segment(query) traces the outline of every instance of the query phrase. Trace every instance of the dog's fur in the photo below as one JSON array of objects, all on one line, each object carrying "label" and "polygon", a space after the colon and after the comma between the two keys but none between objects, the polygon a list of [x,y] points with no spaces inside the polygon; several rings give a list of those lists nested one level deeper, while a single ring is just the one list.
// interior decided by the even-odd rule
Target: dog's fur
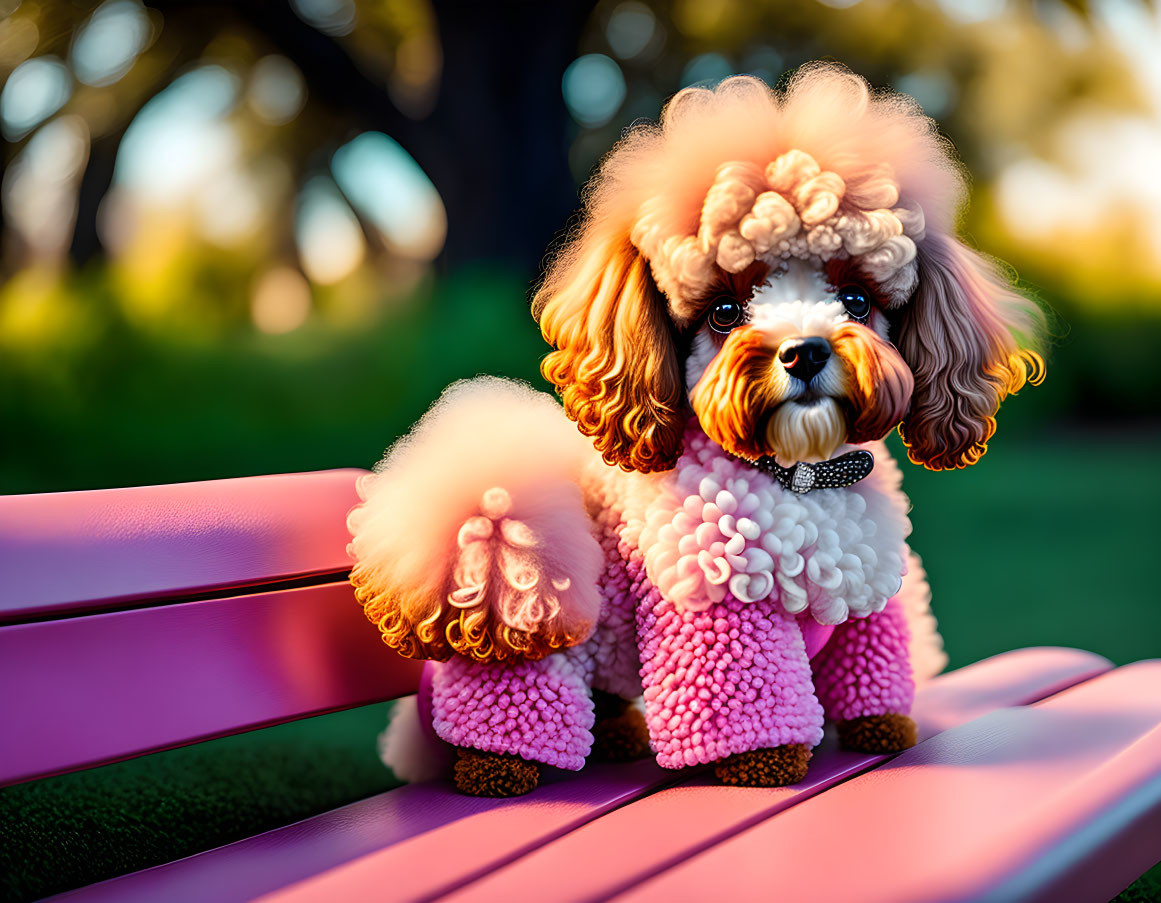
[{"label": "dog's fur", "polygon": [[[630,697],[638,692],[636,647],[649,645],[641,606],[669,606],[686,614],[741,600],[832,625],[877,615],[899,588],[909,529],[894,467],[878,442],[897,425],[913,462],[937,470],[971,466],[985,453],[1003,398],[1043,376],[1035,346],[1043,321],[1037,306],[1013,291],[997,266],[960,242],[954,231],[966,184],[947,143],[909,97],[871,92],[864,81],[835,65],[802,69],[779,94],[751,77],[730,78],[715,90],[687,89],[669,101],[658,126],[635,126],[606,158],[584,194],[584,219],[554,258],[532,306],[551,351],[541,371],[559,389],[565,412],[604,459],[595,464],[554,406],[529,391],[487,381],[456,389],[387,458],[363,488],[365,504],[352,514],[353,584],[387,643],[408,656],[510,667],[560,655],[575,661],[586,686]],[[870,443],[878,461],[877,475],[852,490],[827,490],[794,500],[749,464],[766,456],[784,465],[828,459],[848,445]],[[926,588],[916,562],[901,606],[912,631],[912,665],[920,678],[941,667],[938,639],[926,607]],[[793,375],[794,345],[806,336],[823,340],[829,356],[813,379]],[[835,296],[855,285],[874,303],[865,319],[854,317]],[[535,758],[535,753],[484,737],[478,748]],[[709,319],[744,311],[735,328],[717,332]],[[721,504],[769,508],[736,520]],[[614,571],[641,565],[631,592]],[[788,516],[807,526],[795,540],[780,525]],[[455,732],[436,712],[436,730],[451,741]]]}]

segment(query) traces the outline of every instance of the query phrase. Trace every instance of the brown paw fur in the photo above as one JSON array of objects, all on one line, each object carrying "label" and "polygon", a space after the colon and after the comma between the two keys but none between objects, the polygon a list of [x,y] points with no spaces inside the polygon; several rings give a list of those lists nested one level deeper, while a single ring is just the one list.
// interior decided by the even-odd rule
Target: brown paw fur
[{"label": "brown paw fur", "polygon": [[482,797],[507,797],[523,795],[535,789],[539,780],[539,766],[518,756],[497,754],[460,747],[457,751],[457,760],[454,766],[454,780],[457,788],[464,794]]},{"label": "brown paw fur", "polygon": [[876,754],[887,754],[900,752],[917,744],[917,728],[915,723],[909,716],[898,714],[873,715],[839,722],[837,726],[840,746],[848,750]]},{"label": "brown paw fur", "polygon": [[805,777],[811,755],[810,749],[802,744],[789,744],[770,749],[761,749],[732,755],[715,765],[715,776],[724,784],[736,786],[765,787],[779,787],[796,783]]}]

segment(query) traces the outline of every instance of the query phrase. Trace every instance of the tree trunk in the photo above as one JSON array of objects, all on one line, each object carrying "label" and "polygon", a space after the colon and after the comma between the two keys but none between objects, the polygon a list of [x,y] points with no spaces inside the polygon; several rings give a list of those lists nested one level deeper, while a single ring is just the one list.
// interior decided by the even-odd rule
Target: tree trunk
[{"label": "tree trunk", "polygon": [[443,163],[454,171],[429,170],[448,210],[449,229],[443,264],[450,268],[480,260],[506,263],[534,275],[552,237],[562,229],[577,204],[577,190],[568,165],[569,119],[560,88],[563,72],[575,57],[581,32],[594,4],[589,0],[562,2],[481,3],[470,0],[434,0],[444,61],[440,92],[435,109],[428,122],[447,151]]}]

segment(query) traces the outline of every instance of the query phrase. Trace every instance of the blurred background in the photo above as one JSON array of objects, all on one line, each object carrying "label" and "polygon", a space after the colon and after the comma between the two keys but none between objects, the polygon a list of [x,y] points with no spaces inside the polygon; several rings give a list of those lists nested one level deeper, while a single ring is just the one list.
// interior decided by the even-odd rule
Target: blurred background
[{"label": "blurred background", "polygon": [[[1082,645],[1121,662],[1161,654],[1161,599],[1150,563],[1161,540],[1161,410],[1161,11],[1143,0],[593,0],[241,0],[237,2],[0,0],[0,132],[3,138],[0,256],[0,493],[58,491],[373,464],[451,380],[486,372],[538,380],[543,346],[527,306],[545,254],[578,206],[578,187],[630,122],[655,116],[673,91],[745,71],[776,84],[803,61],[836,58],[878,85],[912,94],[955,143],[975,181],[963,231],[975,245],[1007,262],[1054,316],[1047,382],[1006,403],[990,454],[967,472],[936,475],[905,465],[918,549],[929,572],[953,667],[1022,644]],[[189,749],[84,774],[4,799],[22,829],[4,870],[22,869],[14,897],[37,894],[172,855],[184,816],[158,826],[140,814],[103,842],[85,805],[106,799],[113,822],[124,817],[116,782],[135,768],[160,767],[166,787],[193,773],[183,812],[203,802],[228,824],[179,848],[189,852],[386,786],[370,742],[382,707],[328,718],[327,726],[285,725],[245,755],[267,764],[273,747],[284,767],[273,782],[222,809],[213,768],[237,776],[245,767],[192,766]],[[78,872],[27,864],[51,843],[27,827],[30,811],[84,839]],[[305,736],[314,737],[311,766],[302,765]],[[62,816],[64,798],[85,803]]]}]

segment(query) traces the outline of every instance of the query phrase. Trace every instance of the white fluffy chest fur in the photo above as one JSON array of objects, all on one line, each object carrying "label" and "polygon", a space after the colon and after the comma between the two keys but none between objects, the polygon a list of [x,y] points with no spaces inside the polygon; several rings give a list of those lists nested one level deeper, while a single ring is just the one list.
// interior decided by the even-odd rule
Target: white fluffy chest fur
[{"label": "white fluffy chest fur", "polygon": [[875,454],[876,468],[866,479],[848,488],[792,493],[749,463],[730,456],[695,427],[686,433],[685,451],[674,470],[655,475],[627,474],[604,467],[596,488],[603,504],[619,513],[621,539],[640,551],[649,581],[680,609],[703,610],[729,593],[746,603],[775,598],[788,613],[808,612],[821,624],[836,624],[879,611],[900,588],[906,554],[904,541],[911,530],[899,470],[881,442],[866,446]]}]

